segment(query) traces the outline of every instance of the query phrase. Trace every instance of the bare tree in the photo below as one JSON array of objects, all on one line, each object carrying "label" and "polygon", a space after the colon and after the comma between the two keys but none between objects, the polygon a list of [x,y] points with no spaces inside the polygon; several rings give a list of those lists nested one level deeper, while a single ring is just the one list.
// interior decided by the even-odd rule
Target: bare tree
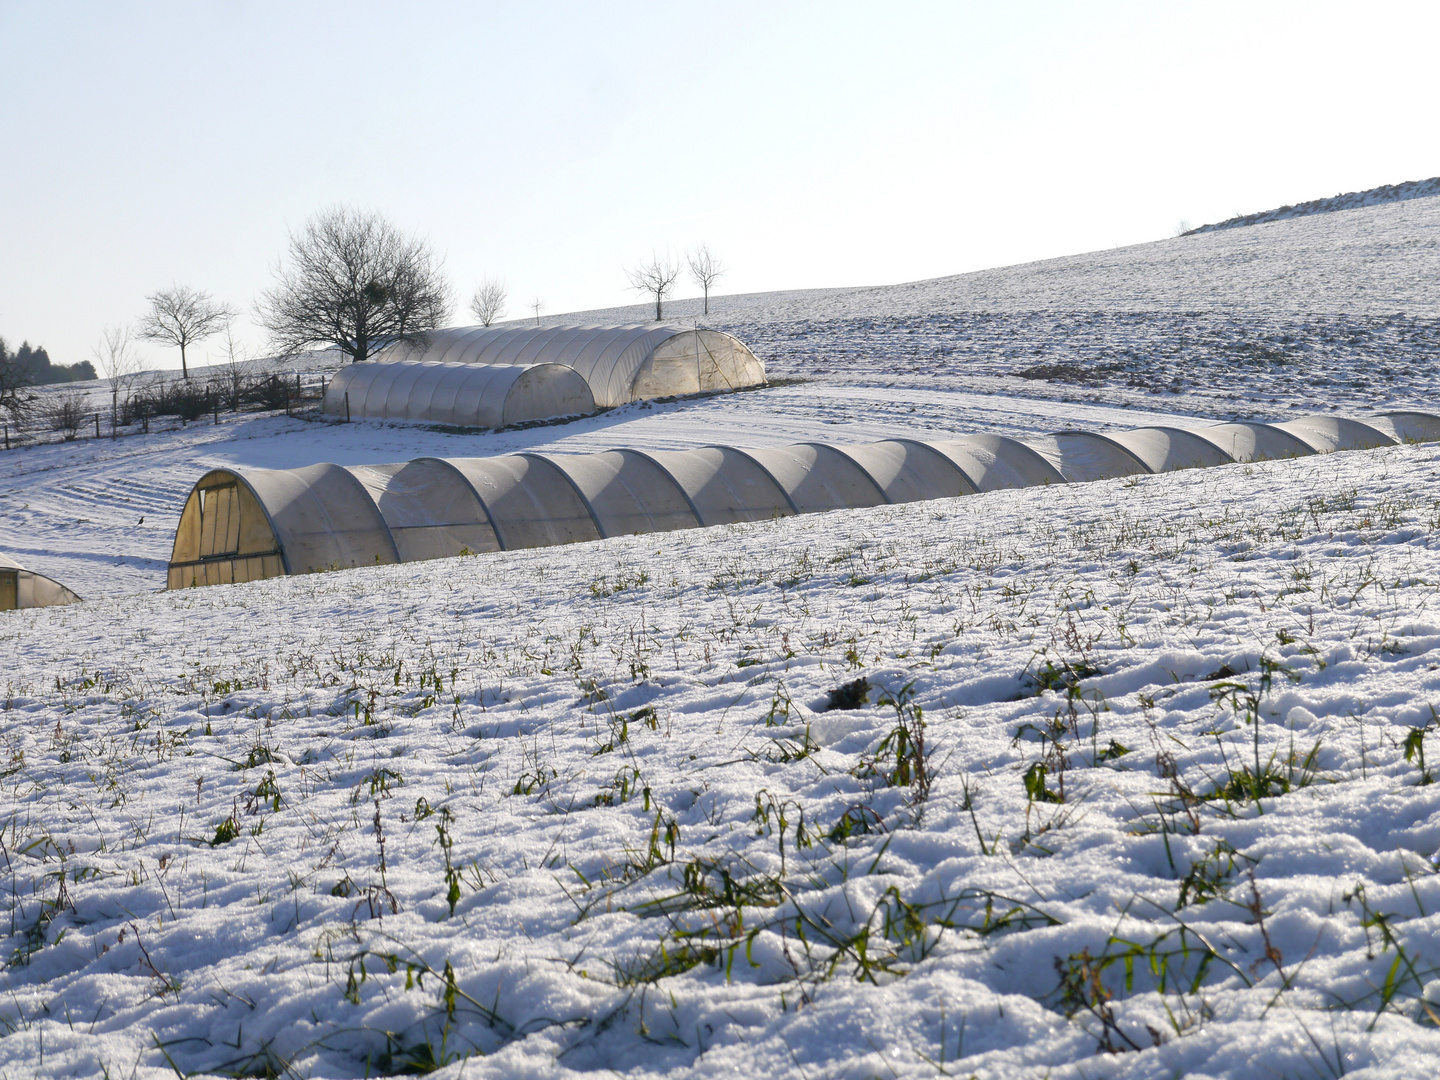
[{"label": "bare tree", "polygon": [[709,292],[717,279],[726,273],[727,267],[709,251],[708,245],[703,243],[685,256],[691,280],[703,289],[704,299],[704,314],[708,315],[708,298]]},{"label": "bare tree", "polygon": [[476,290],[471,300],[470,308],[482,326],[489,327],[496,320],[503,317],[508,296],[508,292],[503,282],[487,277]]},{"label": "bare tree", "polygon": [[450,316],[450,288],[443,275],[441,262],[422,239],[404,236],[380,214],[341,206],[316,214],[300,232],[289,235],[289,267],[276,267],[277,285],[262,294],[257,304],[258,321],[269,331],[273,346],[289,355],[315,345],[334,346],[354,362],[366,361],[379,349],[398,340],[424,346],[428,332],[437,328]]},{"label": "bare tree", "polygon": [[625,271],[631,287],[637,291],[648,293],[654,298],[656,311],[655,320],[659,322],[662,318],[662,303],[671,293],[680,271],[679,266],[668,258],[662,259],[652,253],[652,259],[647,263],[642,263]]},{"label": "bare tree", "polygon": [[227,386],[231,411],[239,412],[241,394],[256,375],[256,363],[249,355],[245,347],[235,341],[231,327],[226,327],[225,359],[222,364],[222,380]]},{"label": "bare tree", "polygon": [[36,397],[29,389],[33,380],[30,372],[9,353],[4,340],[0,338],[0,412],[9,423],[19,424],[34,411]]},{"label": "bare tree", "polygon": [[152,309],[139,321],[138,334],[141,338],[180,347],[183,378],[189,379],[186,351],[187,346],[214,335],[226,327],[237,312],[227,306],[214,301],[208,293],[197,291],[185,286],[174,286],[168,290],[161,290],[147,297]]},{"label": "bare tree", "polygon": [[534,296],[527,305],[533,309],[537,327],[540,325],[540,314],[542,310],[546,305],[544,300],[537,296]]},{"label": "bare tree", "polygon": [[121,418],[121,400],[128,406],[141,372],[141,360],[132,347],[130,331],[126,327],[118,325],[105,327],[100,343],[91,350],[102,376],[110,380],[112,389],[112,435],[117,434]]}]

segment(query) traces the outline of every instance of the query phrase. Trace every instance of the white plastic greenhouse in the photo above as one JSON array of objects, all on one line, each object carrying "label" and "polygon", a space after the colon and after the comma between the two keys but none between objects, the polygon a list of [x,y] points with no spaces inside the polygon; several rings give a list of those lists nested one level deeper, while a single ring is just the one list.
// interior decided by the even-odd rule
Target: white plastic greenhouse
[{"label": "white plastic greenhouse", "polygon": [[1305,417],[1280,424],[1236,423],[1189,429],[1154,427],[1109,434],[1066,432],[1023,440],[981,434],[932,443],[900,439],[855,446],[809,443],[766,449],[719,447],[657,452],[624,449],[584,455],[526,453],[475,459],[423,458],[401,464],[351,467],[323,464],[293,470],[219,469],[202,476],[184,506],[169,568],[169,588],[592,540],[621,535],[710,526],[822,511],[959,496],[1000,489],[1076,482],[1440,439],[1440,416],[1398,411],[1361,421],[1331,416]]},{"label": "white plastic greenhouse", "polygon": [[398,342],[377,355],[377,362],[411,361],[520,366],[559,364],[576,369],[588,382],[598,408],[609,408],[637,400],[763,385],[766,378],[762,362],[739,340],[722,332],[661,324],[640,324],[616,326],[478,327],[454,328],[431,332],[424,348]]},{"label": "white plastic greenhouse", "polygon": [[0,611],[19,609],[65,605],[80,602],[80,597],[67,588],[50,578],[28,570],[0,552]]},{"label": "white plastic greenhouse", "polygon": [[404,419],[459,426],[493,428],[560,417],[593,415],[597,407],[586,379],[572,367],[550,363],[522,366],[434,362],[373,362],[347,365],[333,377],[327,387],[321,409],[324,415],[349,419]]}]

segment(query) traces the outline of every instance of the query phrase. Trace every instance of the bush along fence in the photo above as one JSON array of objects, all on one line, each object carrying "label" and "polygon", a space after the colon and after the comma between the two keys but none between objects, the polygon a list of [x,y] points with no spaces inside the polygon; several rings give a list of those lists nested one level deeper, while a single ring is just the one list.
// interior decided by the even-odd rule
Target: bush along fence
[{"label": "bush along fence", "polygon": [[330,373],[326,372],[291,371],[249,375],[219,374],[203,380],[172,378],[157,372],[133,381],[117,380],[108,393],[103,385],[87,388],[71,386],[42,393],[24,415],[0,421],[0,444],[5,450],[34,445],[97,438],[114,438],[182,428],[208,419],[218,426],[224,416],[248,412],[284,412],[288,415],[320,405]]}]

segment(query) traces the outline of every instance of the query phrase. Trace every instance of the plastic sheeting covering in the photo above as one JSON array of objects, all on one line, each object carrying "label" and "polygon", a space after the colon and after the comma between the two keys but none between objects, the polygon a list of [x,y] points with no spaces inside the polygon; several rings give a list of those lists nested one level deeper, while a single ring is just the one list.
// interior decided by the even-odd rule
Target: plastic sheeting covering
[{"label": "plastic sheeting covering", "polygon": [[28,570],[0,552],[0,611],[64,605],[80,602],[80,597],[64,586],[46,576]]},{"label": "plastic sheeting covering", "polygon": [[1083,432],[1062,432],[1057,434],[1032,438],[1026,442],[1039,453],[1062,475],[1066,482],[1086,482],[1113,477],[1148,473],[1152,470],[1121,444],[1103,435]]},{"label": "plastic sheeting covering", "polygon": [[466,427],[498,428],[533,421],[595,414],[595,399],[584,377],[572,367],[550,363],[527,366],[424,362],[369,362],[347,365],[329,381],[321,407],[322,415],[350,419],[403,419]]},{"label": "plastic sheeting covering", "polygon": [[1166,427],[1152,427],[1117,433],[1108,433],[1107,438],[1130,453],[1151,472],[1163,472],[1186,468],[1208,467],[1230,463],[1233,459],[1213,443],[1192,431]]},{"label": "plastic sheeting covering", "polygon": [[557,364],[572,368],[585,377],[598,408],[610,408],[636,400],[764,385],[765,375],[763,363],[739,340],[722,332],[661,324],[635,324],[618,326],[474,327],[432,331],[424,348],[401,342],[388,347],[377,356],[377,365],[396,361],[479,365],[522,365]]},{"label": "plastic sheeting covering", "polygon": [[214,470],[198,482],[182,514],[170,571],[170,588],[343,567],[413,561],[495,550],[557,545],[615,536],[754,521],[797,514],[958,496],[1001,489],[1087,481],[1393,444],[1408,440],[1440,440],[1440,415],[1394,412],[1362,421],[1330,416],[1303,417],[1280,424],[1236,423],[1189,429],[1155,427],[1108,434],[1066,432],[1024,440],[982,435],[936,442],[893,440],[857,446],[810,443],[759,449],[713,447],[647,453],[628,449],[583,455],[524,453],[477,459],[419,459],[406,463],[344,468],[321,464],[291,471]]},{"label": "plastic sheeting covering", "polygon": [[1416,442],[1440,441],[1440,416],[1414,412],[1392,412],[1366,419],[1367,425],[1384,433],[1398,443]]},{"label": "plastic sheeting covering", "polygon": [[1060,472],[1037,451],[1019,440],[994,435],[976,435],[954,440],[928,444],[948,459],[962,473],[975,492],[1043,485],[1066,482]]}]

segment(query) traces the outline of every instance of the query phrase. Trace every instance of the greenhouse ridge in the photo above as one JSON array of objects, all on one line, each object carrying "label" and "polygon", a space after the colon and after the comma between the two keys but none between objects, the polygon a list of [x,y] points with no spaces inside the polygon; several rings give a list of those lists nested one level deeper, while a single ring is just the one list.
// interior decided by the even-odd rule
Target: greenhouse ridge
[{"label": "greenhouse ridge", "polygon": [[215,469],[200,478],[184,505],[168,569],[167,588],[237,582],[341,568],[413,561],[767,519],[772,517],[952,497],[1000,489],[1077,482],[1440,439],[1440,415],[1394,411],[1362,420],[1319,414],[1275,424],[1232,423],[1193,428],[1151,427],[1104,435],[1073,430],[1024,440],[984,434],[933,442],[899,439],[852,446],[810,443],[758,450],[716,446],[680,451],[617,450],[581,455],[526,452],[489,458],[421,458],[405,463],[347,467],[324,463],[293,470]]}]

